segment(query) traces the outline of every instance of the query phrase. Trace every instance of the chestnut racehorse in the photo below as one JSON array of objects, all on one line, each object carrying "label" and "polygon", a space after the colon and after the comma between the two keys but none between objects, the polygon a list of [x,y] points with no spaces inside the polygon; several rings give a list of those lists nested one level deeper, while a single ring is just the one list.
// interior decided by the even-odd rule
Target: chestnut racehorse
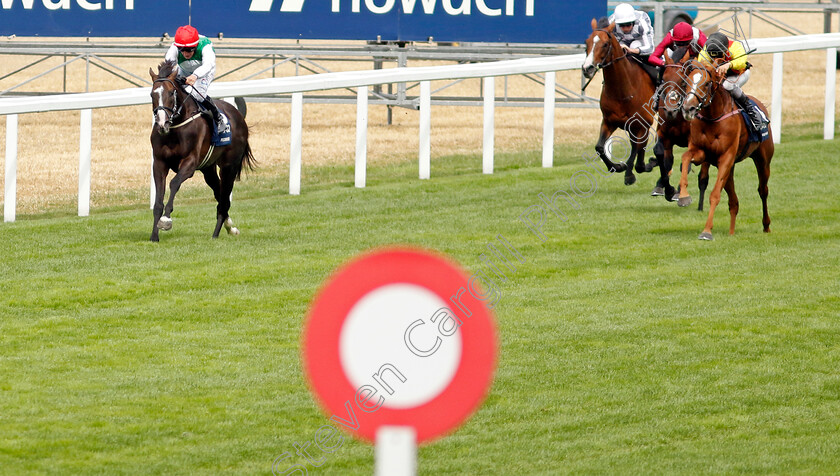
[{"label": "chestnut racehorse", "polygon": [[[253,170],[255,163],[248,140],[249,131],[243,116],[235,107],[224,101],[216,102],[216,106],[229,118],[232,137],[228,145],[214,147],[211,142],[213,132],[212,119],[205,118],[194,97],[185,90],[185,84],[177,76],[177,66],[174,61],[160,63],[157,74],[150,68],[149,72],[153,82],[151,95],[153,111],[155,120],[150,138],[153,151],[153,174],[156,191],[151,241],[159,241],[159,229],[168,230],[172,227],[171,214],[175,197],[182,183],[194,175],[196,169],[201,171],[207,184],[213,191],[217,204],[217,221],[212,237],[217,238],[223,224],[228,232],[235,235],[239,233],[229,216],[230,196],[235,180],[239,179],[243,165]],[[165,181],[170,169],[176,174],[171,181],[169,199],[164,209]]]},{"label": "chestnut racehorse", "polygon": [[[668,183],[674,160],[673,150],[674,146],[687,147],[690,133],[690,123],[683,118],[681,108],[685,94],[682,88],[683,82],[683,65],[692,58],[687,48],[677,48],[673,55],[677,62],[669,55],[665,54],[665,64],[659,94],[660,95],[658,113],[660,119],[657,134],[661,150],[654,149],[659,164],[660,176],[653,194],[658,195],[663,194],[668,202],[675,200],[674,196],[677,191]],[[708,185],[709,175],[709,163],[704,163],[701,167],[701,171],[698,180],[700,195],[698,210],[702,210],[705,192]]]},{"label": "chestnut racehorse", "polygon": [[[713,239],[712,232],[714,213],[720,199],[721,188],[725,189],[729,197],[730,223],[729,233],[733,235],[739,206],[734,184],[734,165],[747,157],[752,157],[758,174],[758,191],[763,207],[763,232],[770,232],[770,220],[767,204],[770,165],[774,150],[771,133],[761,142],[749,142],[747,127],[734,100],[721,85],[723,77],[717,73],[714,66],[690,60],[685,66],[685,97],[681,108],[685,119],[691,121],[691,130],[688,149],[682,156],[679,205],[686,206],[691,202],[687,189],[687,174],[689,163],[699,164],[710,163],[718,168],[717,180],[710,195],[710,209],[705,227],[699,238],[705,240]],[[766,115],[766,108],[755,98],[751,97]]]},{"label": "chestnut racehorse", "polygon": [[[614,34],[615,23],[600,28],[594,18],[591,24],[593,30],[586,42],[586,58],[582,67],[583,75],[590,80],[599,70],[603,70],[604,80],[600,98],[600,107],[602,114],[599,139],[595,149],[609,171],[625,172],[625,185],[632,185],[636,180],[633,169],[638,173],[648,172],[653,168],[652,164],[644,165],[644,155],[650,126],[653,120],[653,107],[644,107],[651,99],[655,90],[654,81],[646,72],[639,63],[625,53]],[[631,153],[626,163],[613,163],[605,153],[605,143],[617,128],[625,129],[631,137]]]}]

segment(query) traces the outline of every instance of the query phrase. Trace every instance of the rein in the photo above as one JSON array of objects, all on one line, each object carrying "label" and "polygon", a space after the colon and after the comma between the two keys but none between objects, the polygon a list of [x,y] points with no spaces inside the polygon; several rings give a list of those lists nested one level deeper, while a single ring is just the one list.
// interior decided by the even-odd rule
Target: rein
[{"label": "rein", "polygon": [[[178,83],[168,78],[158,78],[152,83],[165,82],[171,84],[176,91],[175,98],[175,109],[160,105],[153,110],[153,114],[155,117],[160,109],[169,114],[166,121],[170,126],[170,129],[178,128],[187,125],[201,115],[200,111],[183,122],[176,125],[172,125],[175,118],[180,116],[183,108],[187,101],[185,101],[178,105],[178,98],[177,91],[181,89]],[[186,95],[194,101],[196,100],[190,95]]]},{"label": "rein", "polygon": [[611,40],[615,38],[611,31],[603,29],[602,28],[594,31],[598,31],[603,32],[609,37],[607,42],[609,50],[605,56],[605,60],[601,62],[594,65],[596,70],[592,77],[582,86],[581,90],[584,91],[594,78],[598,71],[602,70],[610,66],[619,60],[627,57],[627,53],[625,50],[623,55],[612,59],[613,60],[606,61],[612,54],[613,45]]}]

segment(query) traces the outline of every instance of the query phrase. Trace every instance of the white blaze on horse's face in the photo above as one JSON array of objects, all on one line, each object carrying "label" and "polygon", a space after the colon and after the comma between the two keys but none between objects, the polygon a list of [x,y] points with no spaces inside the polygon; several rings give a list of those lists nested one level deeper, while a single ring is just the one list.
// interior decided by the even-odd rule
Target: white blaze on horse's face
[{"label": "white blaze on horse's face", "polygon": [[[166,119],[166,114],[164,110],[160,109],[156,111],[156,123],[159,127],[163,127],[165,123]],[[153,95],[157,95],[157,104],[162,106],[163,102],[163,93],[164,89],[162,85],[153,90]]]},{"label": "white blaze on horse's face", "polygon": [[594,52],[597,44],[600,38],[596,33],[592,40],[592,46],[582,66],[583,71],[584,70],[585,74],[593,69],[594,57]]},{"label": "white blaze on horse's face", "polygon": [[694,73],[691,78],[691,84],[684,100],[683,105],[683,114],[686,120],[692,120],[696,115],[698,111],[699,100],[697,92],[697,89],[704,76],[700,71]]}]

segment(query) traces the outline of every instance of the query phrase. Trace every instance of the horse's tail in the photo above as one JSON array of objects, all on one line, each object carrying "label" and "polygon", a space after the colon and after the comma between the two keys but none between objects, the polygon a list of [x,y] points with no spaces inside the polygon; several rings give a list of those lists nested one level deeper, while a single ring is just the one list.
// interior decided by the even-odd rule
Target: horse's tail
[{"label": "horse's tail", "polygon": [[253,155],[252,150],[250,146],[249,142],[246,138],[245,149],[239,169],[236,176],[236,180],[240,180],[242,169],[246,167],[252,172],[257,166],[257,162]]}]

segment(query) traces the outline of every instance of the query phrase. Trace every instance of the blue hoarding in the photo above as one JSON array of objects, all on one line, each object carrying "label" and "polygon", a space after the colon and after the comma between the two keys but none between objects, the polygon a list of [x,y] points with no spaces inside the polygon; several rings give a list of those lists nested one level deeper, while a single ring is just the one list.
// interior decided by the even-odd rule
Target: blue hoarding
[{"label": "blue hoarding", "polygon": [[158,36],[165,32],[173,33],[177,26],[190,22],[203,34],[212,37],[221,33],[230,38],[333,39],[418,41],[451,41],[525,43],[582,43],[590,32],[590,19],[604,15],[607,9],[606,0],[590,1],[548,0],[154,0],[0,0],[0,34],[24,36]]}]

